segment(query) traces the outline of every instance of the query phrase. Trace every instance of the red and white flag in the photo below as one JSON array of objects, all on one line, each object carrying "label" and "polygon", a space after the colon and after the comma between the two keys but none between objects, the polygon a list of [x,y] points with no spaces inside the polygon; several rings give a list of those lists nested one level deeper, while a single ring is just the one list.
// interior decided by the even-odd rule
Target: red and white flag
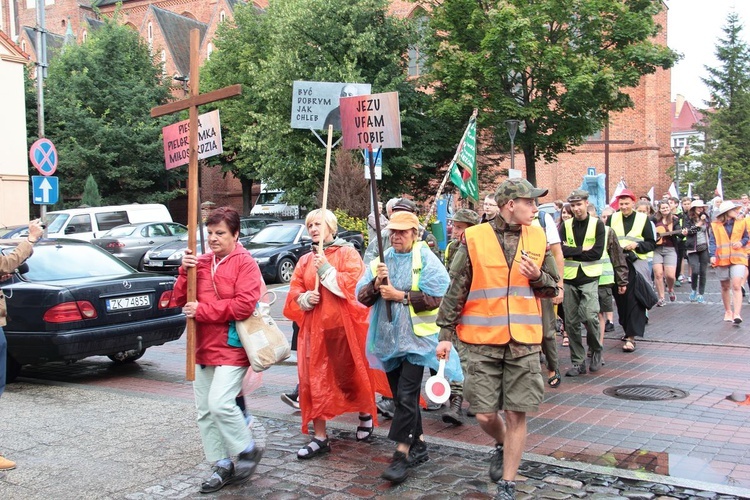
[{"label": "red and white flag", "polygon": [[715,195],[720,197],[722,200],[724,199],[722,183],[722,174],[721,167],[719,167],[718,172],[718,177],[717,186],[715,190]]},{"label": "red and white flag", "polygon": [[678,193],[675,184],[673,183],[675,182],[671,183],[669,188],[668,191],[670,196],[675,198],[679,198],[679,194]]}]

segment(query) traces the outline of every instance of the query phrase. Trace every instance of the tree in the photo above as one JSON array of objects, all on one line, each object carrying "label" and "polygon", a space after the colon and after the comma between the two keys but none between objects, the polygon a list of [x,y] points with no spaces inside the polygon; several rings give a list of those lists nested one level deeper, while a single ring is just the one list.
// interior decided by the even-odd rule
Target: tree
[{"label": "tree", "polygon": [[58,172],[62,194],[69,200],[80,199],[87,178],[91,175],[95,179],[105,203],[117,204],[131,202],[164,202],[178,195],[179,191],[172,189],[177,180],[184,177],[184,173],[165,170],[160,133],[166,119],[153,119],[148,115],[151,107],[167,102],[170,90],[162,75],[160,67],[154,64],[148,47],[133,30],[120,24],[116,17],[112,19],[104,18],[102,28],[92,31],[87,41],[79,45],[69,45],[51,61],[46,86],[46,134],[56,145],[60,160]]},{"label": "tree", "polygon": [[484,154],[496,154],[508,150],[510,141],[505,123],[506,119],[518,119],[524,123],[514,141],[524,153],[527,179],[536,183],[536,160],[543,159],[552,163],[560,153],[570,151],[587,137],[605,127],[610,114],[634,106],[625,90],[638,85],[643,75],[653,73],[659,68],[669,69],[679,57],[675,52],[654,42],[653,38],[661,29],[653,18],[663,8],[661,0],[490,0],[478,2],[474,0],[445,0],[432,2],[433,12],[425,42],[429,71],[424,82],[433,84],[439,117],[454,123],[469,116],[473,108],[479,108],[478,124],[490,143]]},{"label": "tree", "polygon": [[269,184],[284,188],[291,201],[310,206],[322,183],[326,150],[309,131],[291,129],[292,83],[297,80],[314,81],[371,83],[373,93],[399,91],[403,148],[385,150],[383,180],[379,186],[387,193],[424,192],[429,180],[436,177],[435,159],[449,155],[452,146],[446,139],[444,128],[436,126],[429,113],[431,98],[416,88],[417,83],[408,79],[405,55],[416,39],[416,29],[410,21],[397,19],[388,14],[389,2],[385,0],[289,0],[270,2],[267,10],[261,12],[251,6],[237,7],[235,19],[236,29],[220,28],[216,41],[217,48],[206,67],[207,90],[239,81],[245,85],[241,99],[219,104],[226,132],[223,136],[234,138],[230,148],[231,170],[240,178],[261,178]]},{"label": "tree", "polygon": [[102,199],[96,181],[91,173],[87,178],[85,184],[81,200],[82,204],[92,207],[102,206]]},{"label": "tree", "polygon": [[696,183],[697,192],[712,193],[716,185],[718,169],[722,168],[724,198],[738,197],[742,193],[747,193],[750,188],[750,170],[746,169],[750,161],[750,51],[742,33],[743,27],[736,12],[731,12],[723,29],[724,37],[718,40],[715,53],[720,65],[716,68],[705,66],[709,76],[701,79],[710,91],[710,100],[705,103],[713,108],[704,112],[704,123],[696,127],[704,134],[705,140],[701,143],[693,142],[684,161],[692,166],[686,173],[686,179]]}]

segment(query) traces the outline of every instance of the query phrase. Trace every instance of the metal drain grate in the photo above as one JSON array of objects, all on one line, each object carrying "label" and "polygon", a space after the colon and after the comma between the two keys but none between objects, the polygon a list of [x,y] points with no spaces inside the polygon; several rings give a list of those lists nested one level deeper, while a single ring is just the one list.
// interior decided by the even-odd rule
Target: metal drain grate
[{"label": "metal drain grate", "polygon": [[680,399],[687,397],[689,393],[681,390],[664,386],[644,385],[625,385],[607,388],[603,391],[606,395],[621,399],[640,401],[660,401]]}]

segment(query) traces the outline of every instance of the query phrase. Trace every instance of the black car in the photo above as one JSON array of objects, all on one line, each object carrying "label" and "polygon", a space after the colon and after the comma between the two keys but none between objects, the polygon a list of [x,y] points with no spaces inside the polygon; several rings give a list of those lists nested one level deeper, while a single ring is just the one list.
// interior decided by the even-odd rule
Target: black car
[{"label": "black car", "polygon": [[[14,380],[23,365],[59,361],[71,362],[92,356],[105,355],[117,363],[131,362],[141,357],[147,348],[179,339],[184,330],[186,321],[180,307],[170,307],[175,278],[154,274],[140,273],[107,252],[87,242],[64,239],[41,240],[35,247],[33,255],[7,280],[0,283],[0,291],[6,295],[7,325],[4,329],[8,344],[8,380]],[[18,241],[0,239],[0,253],[9,254]]]},{"label": "black car", "polygon": [[[180,239],[154,247],[146,253],[143,259],[142,267],[144,271],[170,274],[177,275],[187,246],[188,235],[184,234]],[[250,239],[264,227],[269,224],[274,222],[278,222],[278,219],[260,216],[259,217],[251,216],[240,218],[240,234],[239,241],[246,249]],[[202,253],[201,246],[200,234],[198,234],[196,249],[199,256]],[[207,240],[204,240],[207,249],[208,245]],[[208,234],[204,232],[204,239]]]},{"label": "black car", "polygon": [[[282,283],[288,283],[291,279],[296,264],[303,255],[312,251],[313,245],[303,220],[293,220],[270,224],[254,236],[246,246],[259,265],[264,278],[267,282],[276,281]],[[342,230],[336,235],[353,243],[360,255],[363,248],[363,235],[357,231]]]}]

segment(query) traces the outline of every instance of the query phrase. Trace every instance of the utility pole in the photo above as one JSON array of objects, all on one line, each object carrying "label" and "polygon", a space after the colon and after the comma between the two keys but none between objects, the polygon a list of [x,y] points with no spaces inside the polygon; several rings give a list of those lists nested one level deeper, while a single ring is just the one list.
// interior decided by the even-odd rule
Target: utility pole
[{"label": "utility pole", "polygon": [[[36,36],[36,50],[37,60],[36,64],[37,92],[38,132],[38,138],[45,138],[44,94],[43,91],[44,79],[47,75],[47,32],[45,26],[45,0],[36,0],[37,17]],[[43,221],[46,214],[47,206],[43,204],[40,207],[40,217]]]}]

